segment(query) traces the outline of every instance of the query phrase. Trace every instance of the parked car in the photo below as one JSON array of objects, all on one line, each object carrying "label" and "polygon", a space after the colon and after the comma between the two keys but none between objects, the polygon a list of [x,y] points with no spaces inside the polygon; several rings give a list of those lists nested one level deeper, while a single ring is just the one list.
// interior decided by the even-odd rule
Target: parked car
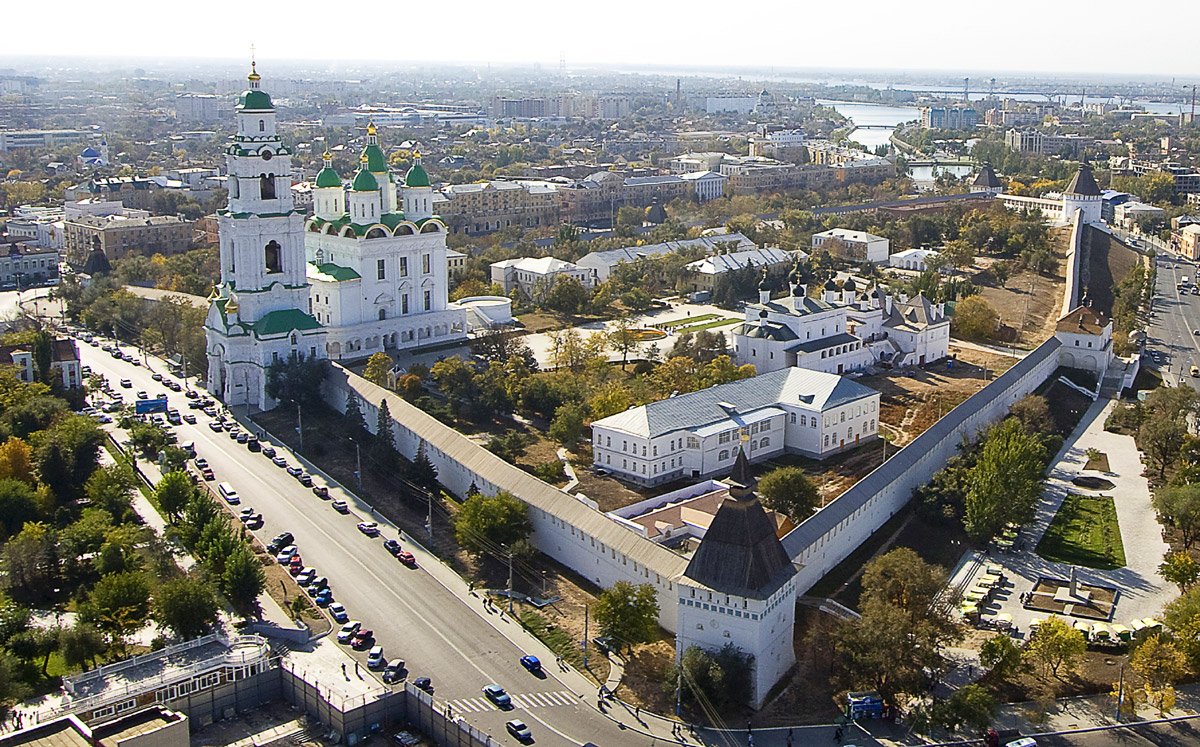
[{"label": "parked car", "polygon": [[132,383],[130,379],[121,379],[120,382],[120,386],[124,388],[132,388]]},{"label": "parked car", "polygon": [[327,487],[323,485],[313,485],[312,491],[316,496],[322,499],[329,499],[329,492]]},{"label": "parked car", "polygon": [[252,516],[245,522],[245,526],[249,529],[254,530],[261,529],[264,525],[264,519],[262,513],[257,513]]},{"label": "parked car", "polygon": [[361,622],[357,621],[346,621],[337,634],[337,640],[339,643],[346,644],[350,643],[361,627]]},{"label": "parked car", "polygon": [[287,468],[288,464],[285,458],[281,456],[276,456],[272,458],[272,463],[279,467],[283,468]]},{"label": "parked car", "polygon": [[182,415],[182,420],[187,423],[193,425],[197,423],[197,419],[195,415],[191,413],[186,413]]},{"label": "parked car", "polygon": [[507,710],[512,707],[511,698],[502,687],[496,684],[490,684],[482,687],[482,693],[499,708]]},{"label": "parked car", "polygon": [[305,472],[302,472],[297,478],[298,482],[307,487],[312,487],[313,483],[312,476]]},{"label": "parked car", "polygon": [[388,662],[384,657],[384,650],[382,646],[376,645],[371,648],[368,654],[367,661],[368,668],[375,669],[386,667]]},{"label": "parked car", "polygon": [[273,552],[279,552],[285,547],[293,543],[294,537],[292,533],[288,532],[283,532],[273,537],[268,545],[268,549]]},{"label": "parked car", "polygon": [[402,550],[400,543],[394,539],[388,539],[384,541],[383,546],[385,550],[394,555]]},{"label": "parked car", "polygon": [[304,567],[296,576],[296,583],[302,587],[306,587],[317,575],[316,569],[311,567]]},{"label": "parked car", "polygon": [[431,693],[433,692],[433,688],[430,677],[419,677],[413,680],[413,686],[424,691]]},{"label": "parked car", "polygon": [[365,521],[357,523],[358,530],[369,537],[374,537],[379,535],[378,523],[372,521]]},{"label": "parked car", "polygon": [[303,470],[299,466],[289,465],[286,469],[287,473],[292,476],[298,478],[303,474]]},{"label": "parked car", "polygon": [[333,598],[332,591],[327,588],[318,590],[313,596],[314,602],[321,607],[326,607],[331,606]]},{"label": "parked car", "polygon": [[217,421],[211,421],[208,425],[211,431],[220,433],[223,429],[221,423]]},{"label": "parked car", "polygon": [[342,500],[334,500],[331,504],[334,510],[344,514],[348,513],[349,511],[346,501]]},{"label": "parked car", "polygon": [[330,614],[336,622],[343,623],[348,622],[348,614],[344,606],[338,602],[331,602],[328,608]]},{"label": "parked car", "polygon": [[410,552],[402,551],[396,554],[396,558],[404,565],[410,568],[415,568],[416,566],[415,558]]},{"label": "parked car", "polygon": [[290,563],[292,559],[298,555],[298,548],[294,545],[289,544],[280,549],[276,556],[276,562],[282,565],[286,565]]},{"label": "parked car", "polygon": [[404,666],[404,661],[399,659],[392,659],[383,670],[382,677],[383,682],[389,684],[400,679]]},{"label": "parked car", "polygon": [[373,630],[369,629],[360,629],[353,637],[351,641],[351,646],[356,650],[363,650],[368,648],[374,641]]},{"label": "parked car", "polygon": [[267,445],[263,445],[261,449],[261,453],[268,458],[274,458],[276,455],[276,451],[274,447]]}]

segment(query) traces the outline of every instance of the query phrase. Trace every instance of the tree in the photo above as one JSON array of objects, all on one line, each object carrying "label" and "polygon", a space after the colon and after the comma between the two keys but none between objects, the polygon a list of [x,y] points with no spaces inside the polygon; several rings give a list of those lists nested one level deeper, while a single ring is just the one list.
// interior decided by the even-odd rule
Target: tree
[{"label": "tree", "polygon": [[629,353],[636,351],[641,343],[641,337],[638,327],[631,317],[624,315],[610,324],[607,335],[614,350],[622,354],[622,370],[626,368]]},{"label": "tree", "polygon": [[311,356],[304,356],[294,351],[285,359],[279,359],[269,365],[266,372],[266,394],[274,400],[305,406],[321,402],[320,386],[327,373],[329,365],[328,360]]},{"label": "tree", "polygon": [[85,495],[93,505],[106,511],[118,521],[124,521],[127,515],[132,511],[131,492],[136,484],[136,477],[130,467],[122,463],[103,466],[94,472],[84,485]]},{"label": "tree", "polygon": [[1002,288],[1005,286],[1011,274],[1010,264],[1005,261],[997,261],[990,266],[991,273],[995,279],[998,286]]},{"label": "tree", "polygon": [[81,611],[81,619],[94,624],[101,630],[112,636],[113,641],[123,644],[124,638],[143,627],[149,618],[151,606],[149,582],[141,572],[123,572],[103,576],[96,584],[91,593],[85,612]]},{"label": "tree", "polygon": [[1166,485],[1155,491],[1152,500],[1153,506],[1163,520],[1180,532],[1182,542],[1185,550],[1191,547],[1200,531],[1200,484]]},{"label": "tree", "polygon": [[172,523],[178,521],[188,503],[195,494],[195,490],[187,473],[177,470],[165,474],[155,487],[154,492],[155,498],[158,505]]},{"label": "tree", "polygon": [[567,275],[559,275],[548,292],[545,296],[544,304],[546,308],[567,315],[573,315],[577,313],[587,304],[589,296],[588,292],[577,278]]},{"label": "tree", "polygon": [[694,645],[688,647],[680,658],[678,664],[672,667],[663,681],[664,688],[673,696],[677,682],[682,682],[681,696],[689,702],[709,702],[719,713],[744,706],[751,689],[752,659],[732,644],[727,644],[715,654]]},{"label": "tree", "polygon": [[265,588],[266,576],[261,564],[249,547],[242,543],[234,551],[226,561],[224,572],[221,578],[221,590],[235,611],[243,617],[247,617],[258,610],[257,599]]},{"label": "tree", "polygon": [[74,626],[62,630],[59,636],[59,652],[68,667],[86,669],[89,662],[95,663],[95,658],[106,651],[107,645],[102,634],[92,625],[77,621]]},{"label": "tree", "polygon": [[1006,680],[1023,669],[1022,650],[1009,635],[999,634],[989,639],[982,644],[980,650],[980,661],[983,666],[989,668],[994,675],[1001,680]]},{"label": "tree", "polygon": [[559,407],[549,427],[548,435],[556,441],[566,447],[570,447],[577,443],[584,431],[584,409],[582,405],[575,403],[568,403]]},{"label": "tree", "polygon": [[974,295],[959,301],[955,309],[952,325],[955,336],[966,339],[989,340],[994,334],[997,328],[1000,316],[982,296]]},{"label": "tree", "polygon": [[184,576],[165,582],[156,592],[154,598],[154,618],[160,624],[174,631],[176,635],[185,640],[197,637],[211,629],[219,620],[218,607],[215,592],[210,584],[197,578]]},{"label": "tree", "polygon": [[643,584],[636,586],[626,581],[618,581],[611,587],[601,592],[593,608],[594,619],[603,635],[611,637],[626,648],[655,640],[658,635],[658,622],[659,606],[653,585]]},{"label": "tree", "polygon": [[353,439],[360,444],[369,433],[361,408],[361,404],[357,392],[352,389],[348,392],[345,410],[344,414]]},{"label": "tree", "polygon": [[48,597],[55,587],[59,572],[59,559],[55,532],[44,523],[25,523],[21,531],[3,546],[3,569],[8,588],[22,599],[36,600]]},{"label": "tree", "polygon": [[1161,417],[1151,417],[1139,428],[1137,442],[1140,447],[1158,462],[1160,478],[1165,475],[1165,470],[1178,459],[1187,433],[1187,425],[1180,420]]},{"label": "tree", "polygon": [[1038,436],[1053,433],[1054,425],[1046,399],[1040,395],[1030,394],[1015,402],[1010,409],[1010,414],[1018,420],[1024,426],[1026,433],[1032,436]]},{"label": "tree", "polygon": [[32,485],[17,479],[7,478],[0,481],[0,540],[6,540],[18,532],[28,523],[38,520],[37,494]]},{"label": "tree", "polygon": [[1065,619],[1052,615],[1039,626],[1037,632],[1025,646],[1024,657],[1037,671],[1042,680],[1048,679],[1051,675],[1057,678],[1064,667],[1069,671],[1073,669],[1081,657],[1085,654],[1087,644],[1082,632],[1074,629]]},{"label": "tree", "polygon": [[1186,552],[1181,551],[1168,553],[1158,569],[1161,576],[1166,580],[1179,586],[1181,594],[1187,591],[1200,577],[1200,565]]},{"label": "tree", "polygon": [[14,479],[33,484],[34,480],[32,461],[32,448],[22,439],[15,437],[9,437],[0,447],[0,480],[9,479]]},{"label": "tree", "polygon": [[388,384],[389,375],[393,362],[392,360],[386,353],[378,352],[370,356],[363,374],[364,378],[378,386],[386,388]]},{"label": "tree", "polygon": [[766,506],[790,517],[798,523],[804,520],[819,506],[820,500],[818,492],[799,467],[790,466],[776,468],[762,477],[758,484],[758,492]]},{"label": "tree", "polygon": [[1145,678],[1150,687],[1156,690],[1161,690],[1175,683],[1187,672],[1187,657],[1169,640],[1157,634],[1153,634],[1137,647],[1130,659],[1130,666]]},{"label": "tree", "polygon": [[148,461],[156,461],[160,453],[165,451],[167,447],[176,443],[177,439],[174,433],[161,426],[151,422],[145,422],[129,417],[121,420],[119,424],[128,431],[132,448],[144,459]]},{"label": "tree", "polygon": [[964,524],[969,536],[978,541],[989,541],[1002,528],[1010,522],[1024,524],[1030,519],[1035,505],[1041,494],[1041,477],[1044,467],[1044,448],[1037,440],[1027,434],[1019,421],[1014,418],[1008,418],[988,431],[976,464],[970,471],[966,500]]},{"label": "tree", "polygon": [[620,382],[610,381],[603,385],[592,397],[589,401],[589,408],[594,419],[600,419],[623,412],[633,406],[633,398],[629,387]]},{"label": "tree", "polygon": [[396,450],[393,429],[394,425],[386,397],[381,401],[378,409],[377,426],[372,447],[372,456],[377,466],[385,470],[392,470],[396,466],[398,454]]},{"label": "tree", "polygon": [[455,518],[455,533],[460,545],[469,551],[477,554],[493,550],[497,547],[512,547],[517,541],[527,539],[532,530],[526,505],[506,490],[490,496],[481,493],[470,497],[463,503]]},{"label": "tree", "polygon": [[438,491],[438,470],[428,455],[425,442],[423,440],[419,443],[417,452],[408,468],[408,479],[414,484],[431,492]]},{"label": "tree", "polygon": [[635,287],[621,294],[620,301],[624,306],[632,311],[639,312],[649,309],[652,304],[653,300],[649,294],[640,287]]},{"label": "tree", "polygon": [[43,435],[34,455],[34,460],[40,481],[49,487],[61,502],[75,498],[90,475],[97,467],[100,447],[105,438],[104,432],[99,429],[95,420],[79,415],[69,415],[61,418]]},{"label": "tree", "polygon": [[441,391],[452,401],[465,402],[471,402],[478,394],[478,390],[475,380],[475,370],[474,366],[458,357],[454,356],[435,362],[430,371],[430,375]]}]

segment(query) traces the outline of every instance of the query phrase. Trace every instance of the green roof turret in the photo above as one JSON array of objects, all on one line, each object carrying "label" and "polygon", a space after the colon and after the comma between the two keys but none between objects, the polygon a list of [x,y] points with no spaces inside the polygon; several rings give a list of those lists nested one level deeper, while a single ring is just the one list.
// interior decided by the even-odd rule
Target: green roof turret
[{"label": "green roof turret", "polygon": [[414,153],[414,163],[407,173],[405,179],[405,186],[410,188],[423,187],[431,187],[428,175],[421,163],[421,157],[419,153]]},{"label": "green roof turret", "polygon": [[357,192],[374,191],[379,191],[379,186],[377,180],[367,167],[367,158],[364,154],[361,159],[363,165],[357,173],[352,184],[352,190]]},{"label": "green roof turret", "polygon": [[324,161],[324,166],[318,173],[316,179],[316,187],[320,188],[335,187],[342,187],[342,179],[338,173],[332,166],[332,157],[327,149],[323,157]]}]

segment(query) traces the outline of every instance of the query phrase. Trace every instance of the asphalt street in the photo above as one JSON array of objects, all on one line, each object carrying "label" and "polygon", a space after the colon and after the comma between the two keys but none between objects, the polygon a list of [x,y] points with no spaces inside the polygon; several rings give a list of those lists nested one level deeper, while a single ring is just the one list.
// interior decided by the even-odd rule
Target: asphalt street
[{"label": "asphalt street", "polygon": [[[179,441],[195,441],[197,453],[208,460],[218,481],[230,481],[242,498],[242,507],[252,507],[264,514],[265,526],[254,533],[265,542],[281,531],[292,531],[305,563],[329,578],[335,600],[345,605],[352,619],[373,630],[387,657],[405,659],[409,677],[431,676],[437,699],[472,724],[491,733],[501,744],[519,744],[503,728],[507,720],[520,717],[530,726],[537,744],[578,745],[590,741],[603,745],[650,741],[618,726],[594,708],[595,689],[572,672],[560,676],[550,655],[545,679],[530,674],[518,662],[525,651],[496,629],[503,629],[515,640],[529,639],[515,622],[486,612],[476,598],[461,599],[442,585],[458,578],[415,544],[401,543],[417,557],[417,569],[403,566],[381,547],[384,538],[400,538],[396,531],[384,524],[383,536],[370,539],[357,530],[356,522],[371,519],[367,506],[331,484],[331,499],[345,499],[352,508],[350,515],[340,514],[264,456],[209,428],[209,417],[187,408],[185,396],[170,392],[152,378],[153,369],[118,360],[99,349],[80,342],[81,361],[109,379],[129,403],[141,389],[153,397],[167,394],[171,407],[198,414],[198,423],[174,427]],[[503,686],[520,706],[511,711],[498,710],[482,697],[481,688],[491,682]],[[292,465],[299,461],[279,444],[274,444]],[[129,378],[134,386],[124,390],[117,382]],[[150,359],[165,374],[165,366]],[[364,664],[366,655],[355,653]]]},{"label": "asphalt street", "polygon": [[1193,294],[1190,287],[1180,292],[1176,285],[1186,276],[1191,287],[1195,286],[1199,269],[1196,264],[1171,256],[1160,256],[1156,259],[1158,267],[1156,289],[1148,330],[1147,349],[1152,357],[1144,362],[1160,371],[1170,384],[1177,385],[1183,380],[1200,387],[1200,377],[1191,376],[1191,367],[1200,365],[1200,326],[1200,294]]}]

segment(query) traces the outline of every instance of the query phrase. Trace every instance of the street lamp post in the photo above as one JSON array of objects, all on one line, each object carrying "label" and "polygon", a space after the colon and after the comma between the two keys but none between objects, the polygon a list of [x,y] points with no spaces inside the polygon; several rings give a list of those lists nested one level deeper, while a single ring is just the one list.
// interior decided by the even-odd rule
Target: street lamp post
[{"label": "street lamp post", "polygon": [[301,405],[297,402],[296,404],[297,408],[297,414],[298,422],[297,431],[299,438],[299,451],[303,453],[304,449],[303,438],[302,413]]}]

